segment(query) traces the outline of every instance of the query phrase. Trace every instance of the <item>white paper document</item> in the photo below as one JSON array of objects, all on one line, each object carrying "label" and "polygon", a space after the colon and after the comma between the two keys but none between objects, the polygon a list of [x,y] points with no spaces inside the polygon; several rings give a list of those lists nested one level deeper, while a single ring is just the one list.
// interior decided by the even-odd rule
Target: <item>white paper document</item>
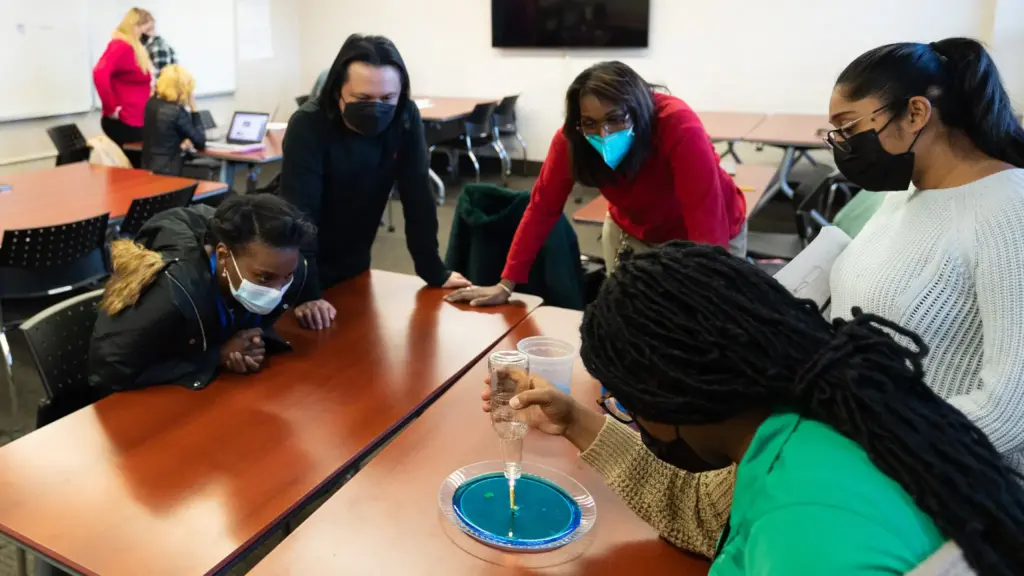
[{"label": "white paper document", "polygon": [[422,109],[431,107],[433,105],[430,99],[414,99],[414,103],[416,104],[417,108]]},{"label": "white paper document", "polygon": [[816,238],[790,262],[775,275],[775,279],[798,297],[815,301],[827,318],[830,314],[830,274],[835,261],[852,240],[843,231],[833,225],[822,229]]}]

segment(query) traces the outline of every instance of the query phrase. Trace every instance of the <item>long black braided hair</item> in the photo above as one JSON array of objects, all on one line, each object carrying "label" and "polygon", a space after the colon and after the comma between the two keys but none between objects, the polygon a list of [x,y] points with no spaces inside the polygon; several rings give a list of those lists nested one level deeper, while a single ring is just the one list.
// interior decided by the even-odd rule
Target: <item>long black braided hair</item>
[{"label": "long black braided hair", "polygon": [[1024,575],[1024,487],[982,432],[961,413],[933,393],[923,380],[922,361],[928,349],[919,336],[879,317],[854,311],[853,321],[828,323],[813,302],[796,298],[766,273],[718,248],[676,241],[642,254],[625,258],[606,282],[583,318],[581,356],[587,368],[623,405],[637,415],[654,422],[677,425],[717,423],[755,408],[787,405],[804,417],[823,422],[860,445],[879,469],[901,485],[946,537],[957,542],[971,566],[982,575]]}]

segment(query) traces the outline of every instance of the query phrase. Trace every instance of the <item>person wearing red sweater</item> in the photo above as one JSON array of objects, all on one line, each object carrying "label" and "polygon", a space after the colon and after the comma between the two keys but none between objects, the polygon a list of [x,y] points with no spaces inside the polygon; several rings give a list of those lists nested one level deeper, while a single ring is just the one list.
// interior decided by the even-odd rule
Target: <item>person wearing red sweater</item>
[{"label": "person wearing red sweater", "polygon": [[681,99],[662,93],[622,62],[598,63],[579,74],[567,91],[565,125],[555,134],[508,254],[500,283],[494,286],[462,288],[449,296],[450,302],[467,302],[475,306],[506,303],[516,284],[527,282],[534,259],[561,215],[575,183],[598,188],[609,204],[602,237],[604,257],[610,273],[622,249],[641,251],[674,239],[724,246],[740,258],[746,254],[746,205],[744,196],[730,176],[720,167],[718,156],[697,114]]},{"label": "person wearing red sweater", "polygon": [[[111,40],[93,70],[94,83],[102,104],[101,126],[105,134],[123,149],[124,143],[141,141],[145,106],[151,94],[152,74],[153,67],[146,49],[141,42],[141,36],[152,32],[154,20],[150,12],[132,7],[112,34]],[[125,152],[135,167],[139,166],[140,154]]]}]

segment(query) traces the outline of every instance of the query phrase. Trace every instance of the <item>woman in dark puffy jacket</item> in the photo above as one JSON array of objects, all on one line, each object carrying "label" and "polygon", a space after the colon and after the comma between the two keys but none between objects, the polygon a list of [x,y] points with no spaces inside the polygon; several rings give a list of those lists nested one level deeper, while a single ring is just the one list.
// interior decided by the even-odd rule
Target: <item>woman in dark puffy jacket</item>
[{"label": "woman in dark puffy jacket", "polygon": [[184,148],[205,149],[206,139],[196,108],[194,96],[195,80],[181,65],[170,65],[163,68],[157,81],[155,93],[146,104],[143,131],[143,147],[141,167],[154,173],[181,176],[184,161],[183,142],[189,141],[191,145],[185,144]]}]

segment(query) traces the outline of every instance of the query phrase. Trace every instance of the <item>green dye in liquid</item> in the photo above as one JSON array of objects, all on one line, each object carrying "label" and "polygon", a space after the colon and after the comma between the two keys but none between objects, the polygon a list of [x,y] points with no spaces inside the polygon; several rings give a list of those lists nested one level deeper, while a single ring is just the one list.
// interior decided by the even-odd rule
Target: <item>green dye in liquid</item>
[{"label": "green dye in liquid", "polygon": [[453,496],[453,503],[463,520],[483,532],[500,537],[524,542],[544,540],[565,534],[572,530],[574,521],[578,524],[580,509],[572,496],[556,485],[545,479],[525,474],[516,481],[515,488],[516,507],[511,510],[508,483],[503,473],[497,472],[471,479],[458,488]]}]

